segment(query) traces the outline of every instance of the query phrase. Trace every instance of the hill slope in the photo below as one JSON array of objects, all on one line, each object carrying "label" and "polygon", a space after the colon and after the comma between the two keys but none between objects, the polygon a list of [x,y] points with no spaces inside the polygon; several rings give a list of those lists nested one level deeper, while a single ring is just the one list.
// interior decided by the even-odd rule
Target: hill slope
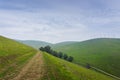
[{"label": "hill slope", "polygon": [[96,72],[88,69],[84,68],[72,63],[66,61],[55,57],[51,55],[44,52],[43,54],[45,65],[46,72],[42,80],[115,80],[111,78],[102,74]]},{"label": "hill slope", "polygon": [[16,40],[19,42],[25,44],[29,46],[31,46],[36,49],[40,49],[38,48],[42,47],[49,45],[53,45],[51,43],[43,42],[45,41],[40,41],[28,40]]},{"label": "hill slope", "polygon": [[60,45],[62,44],[54,46],[53,48],[58,51],[61,51],[68,54],[72,56],[74,56],[74,62],[79,64],[83,64],[84,65],[85,63],[89,63],[94,66],[103,70],[107,72],[117,76],[120,77],[120,61],[119,63],[120,59],[120,39],[108,39],[102,38],[104,39],[94,39],[81,42],[71,43],[72,44]]},{"label": "hill slope", "polygon": [[[55,57],[50,55],[46,53],[43,53],[43,54],[39,52],[35,55],[35,54],[37,51],[33,49],[33,48],[20,43],[10,39],[0,36],[0,80],[19,80],[23,79],[36,80],[42,78],[42,80],[76,80],[109,80],[113,80],[112,78],[99,73],[95,72],[91,70],[89,70],[79,66],[68,62]],[[43,55],[44,63],[43,63],[42,59],[42,55]],[[43,70],[45,71],[40,71]]]},{"label": "hill slope", "polygon": [[37,50],[35,50],[31,47],[25,45],[17,42],[11,39],[10,39],[0,36],[0,80],[2,79],[7,80],[15,76],[24,64],[30,59],[31,59],[32,56],[35,55],[36,51]]}]

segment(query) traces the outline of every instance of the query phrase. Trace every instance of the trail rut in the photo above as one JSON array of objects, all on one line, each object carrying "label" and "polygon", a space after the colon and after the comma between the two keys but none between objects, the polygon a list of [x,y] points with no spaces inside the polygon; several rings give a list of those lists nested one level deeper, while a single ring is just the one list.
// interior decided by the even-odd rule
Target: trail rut
[{"label": "trail rut", "polygon": [[25,65],[16,77],[11,80],[35,80],[42,79],[40,78],[44,75],[44,71],[43,64],[44,66],[43,62],[42,55],[39,51],[29,62]]}]

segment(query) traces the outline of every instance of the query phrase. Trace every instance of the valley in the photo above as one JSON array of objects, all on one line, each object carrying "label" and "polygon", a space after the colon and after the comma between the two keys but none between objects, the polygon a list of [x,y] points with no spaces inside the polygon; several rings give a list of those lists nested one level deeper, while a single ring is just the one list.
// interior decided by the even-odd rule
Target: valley
[{"label": "valley", "polygon": [[[115,79],[111,77],[95,71],[91,69],[88,69],[77,64],[72,63],[61,59],[53,56],[43,51],[43,52],[37,50],[33,48],[11,39],[0,36],[0,71],[0,80],[102,80],[115,80]],[[67,44],[69,44],[68,42]]]}]

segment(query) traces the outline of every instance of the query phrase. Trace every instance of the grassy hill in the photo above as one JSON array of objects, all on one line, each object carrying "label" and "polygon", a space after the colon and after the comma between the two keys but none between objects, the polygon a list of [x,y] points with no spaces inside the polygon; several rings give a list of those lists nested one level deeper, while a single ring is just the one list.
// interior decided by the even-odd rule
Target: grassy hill
[{"label": "grassy hill", "polygon": [[94,71],[89,69],[84,68],[75,64],[69,62],[55,57],[51,55],[44,52],[43,53],[45,65],[45,67],[44,67],[46,70],[45,74],[42,80],[115,80],[109,77]]},{"label": "grassy hill", "polygon": [[89,63],[94,66],[103,70],[107,72],[117,76],[120,77],[120,61],[119,63],[120,59],[120,39],[104,38],[100,39],[94,39],[81,42],[71,43],[62,45],[60,44],[54,45],[54,47],[53,48],[58,51],[61,51],[68,54],[72,56],[74,56],[74,62],[80,64],[84,65],[85,63]]},{"label": "grassy hill", "polygon": [[40,41],[28,40],[16,40],[19,42],[25,44],[29,46],[31,46],[36,49],[40,49],[38,48],[42,47],[49,45],[53,45],[51,43],[43,42],[45,41]]},{"label": "grassy hill", "polygon": [[75,41],[65,41],[67,42],[62,42],[51,45],[57,47],[55,46],[59,47],[57,46],[62,46],[72,44],[77,42]]},{"label": "grassy hill", "polygon": [[0,80],[7,80],[15,76],[24,64],[30,59],[31,59],[31,58],[36,52],[36,50],[35,50],[31,47],[25,45],[15,41],[11,39],[10,39],[0,36]]},{"label": "grassy hill", "polygon": [[[70,55],[74,57],[74,63],[76,63],[82,65],[86,65],[84,64],[89,63],[92,65],[105,71],[109,73],[117,76],[120,77],[120,66],[119,68],[120,64],[119,62],[120,60],[120,39],[108,38],[97,38],[99,39],[94,39],[81,42],[76,42],[72,41],[68,42],[64,42],[55,44],[45,43],[45,45],[40,44],[42,43],[40,42],[38,41],[34,42],[36,41],[32,41],[31,40],[29,44],[29,41],[25,41],[21,43],[23,43],[38,49],[39,47],[48,45],[52,46],[54,50],[61,51]],[[32,42],[32,45],[31,43]],[[43,43],[44,44],[44,41]]]}]

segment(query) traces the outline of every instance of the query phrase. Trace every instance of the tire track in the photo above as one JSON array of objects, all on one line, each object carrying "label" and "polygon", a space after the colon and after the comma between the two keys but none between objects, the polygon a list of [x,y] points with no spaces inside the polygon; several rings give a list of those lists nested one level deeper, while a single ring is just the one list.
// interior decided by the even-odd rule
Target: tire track
[{"label": "tire track", "polygon": [[42,55],[39,51],[29,62],[25,65],[17,76],[13,79],[11,80],[36,80],[42,78],[43,75],[44,77],[44,68],[43,64],[44,66],[43,62]]}]

